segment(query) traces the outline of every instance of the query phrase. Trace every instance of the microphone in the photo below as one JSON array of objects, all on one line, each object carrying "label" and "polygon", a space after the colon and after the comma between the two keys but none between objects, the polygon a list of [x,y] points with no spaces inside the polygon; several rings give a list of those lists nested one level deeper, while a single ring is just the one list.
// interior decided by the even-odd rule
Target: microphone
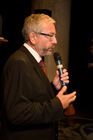
[{"label": "microphone", "polygon": [[[63,67],[61,57],[59,54],[60,53],[55,52],[54,54],[54,58],[56,65],[57,69],[59,72],[59,78],[63,73]],[[67,84],[63,81],[61,79],[60,82],[61,80],[61,85],[64,86]]]}]

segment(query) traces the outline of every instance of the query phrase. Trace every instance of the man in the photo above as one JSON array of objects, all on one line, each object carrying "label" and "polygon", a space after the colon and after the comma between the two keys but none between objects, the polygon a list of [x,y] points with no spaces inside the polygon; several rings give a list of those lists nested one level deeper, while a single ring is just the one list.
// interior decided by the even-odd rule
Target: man
[{"label": "man", "polygon": [[[4,117],[5,115],[4,121],[6,126],[5,130],[6,132],[5,134],[8,140],[55,140],[55,123],[63,118],[63,109],[65,109],[70,103],[76,99],[76,92],[72,92],[71,94],[65,95],[64,94],[66,91],[67,87],[65,86],[61,88],[58,70],[51,85],[47,77],[40,66],[39,63],[42,59],[43,56],[49,55],[53,52],[52,51],[57,43],[56,36],[56,32],[54,22],[55,24],[55,20],[44,14],[33,14],[30,16],[28,16],[25,20],[22,32],[24,39],[25,42],[22,47],[13,54],[9,59],[6,64],[4,69],[3,80],[3,95]],[[68,72],[64,69],[64,73],[61,77],[61,80],[64,80],[65,83],[69,83],[68,76]],[[55,92],[54,88],[56,89],[57,93],[56,95]]]}]

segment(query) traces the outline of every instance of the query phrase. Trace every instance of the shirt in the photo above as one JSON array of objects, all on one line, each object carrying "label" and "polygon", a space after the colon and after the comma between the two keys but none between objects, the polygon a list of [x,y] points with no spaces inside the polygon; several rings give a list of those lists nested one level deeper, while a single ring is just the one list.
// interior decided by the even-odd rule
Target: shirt
[{"label": "shirt", "polygon": [[38,63],[42,60],[42,59],[38,53],[31,47],[26,43],[24,43],[23,46],[27,48],[30,53],[31,53]]}]

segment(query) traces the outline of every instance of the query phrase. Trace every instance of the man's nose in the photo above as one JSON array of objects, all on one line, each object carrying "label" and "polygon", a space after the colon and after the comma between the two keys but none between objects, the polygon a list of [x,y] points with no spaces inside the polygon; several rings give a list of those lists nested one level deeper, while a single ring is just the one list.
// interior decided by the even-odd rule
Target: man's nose
[{"label": "man's nose", "polygon": [[54,36],[52,42],[53,40],[53,44],[57,44],[57,40],[56,36]]}]

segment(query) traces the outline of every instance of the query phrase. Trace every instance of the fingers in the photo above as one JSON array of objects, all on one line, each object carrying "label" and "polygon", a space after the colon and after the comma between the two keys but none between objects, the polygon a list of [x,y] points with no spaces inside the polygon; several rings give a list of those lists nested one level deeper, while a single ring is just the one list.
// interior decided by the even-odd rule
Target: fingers
[{"label": "fingers", "polygon": [[[61,76],[62,78],[64,73],[65,76],[68,75],[67,69],[63,69],[63,74]],[[59,72],[60,71],[56,70],[56,73],[59,77]]]},{"label": "fingers", "polygon": [[68,73],[66,69],[63,69],[63,75],[62,73],[61,78],[68,76],[69,79]]},{"label": "fingers", "polygon": [[76,91],[73,92],[69,94],[68,93],[68,97],[69,103],[73,102],[76,98]]},{"label": "fingers", "polygon": [[60,91],[61,94],[64,94],[67,90],[67,86],[63,86],[61,90]]},{"label": "fingers", "polygon": [[76,95],[76,91],[73,91],[73,92],[69,94],[69,98],[75,96]]},{"label": "fingers", "polygon": [[63,69],[63,74],[61,76],[61,80],[65,82],[67,85],[69,82],[69,78],[68,74],[67,69]]},{"label": "fingers", "polygon": [[64,93],[66,92],[67,88],[67,86],[63,86],[61,90],[58,92],[57,96],[61,102],[61,104],[64,100],[64,95],[65,97]]},{"label": "fingers", "polygon": [[74,98],[73,96],[70,100],[70,103],[75,101],[76,97],[75,95]]},{"label": "fingers", "polygon": [[56,76],[59,76],[59,73],[57,69],[56,72]]},{"label": "fingers", "polygon": [[76,97],[76,92],[72,92],[74,93],[70,93],[68,97],[68,105],[73,102],[75,101]]},{"label": "fingers", "polygon": [[67,69],[64,68],[63,71],[63,73],[67,72]]}]

